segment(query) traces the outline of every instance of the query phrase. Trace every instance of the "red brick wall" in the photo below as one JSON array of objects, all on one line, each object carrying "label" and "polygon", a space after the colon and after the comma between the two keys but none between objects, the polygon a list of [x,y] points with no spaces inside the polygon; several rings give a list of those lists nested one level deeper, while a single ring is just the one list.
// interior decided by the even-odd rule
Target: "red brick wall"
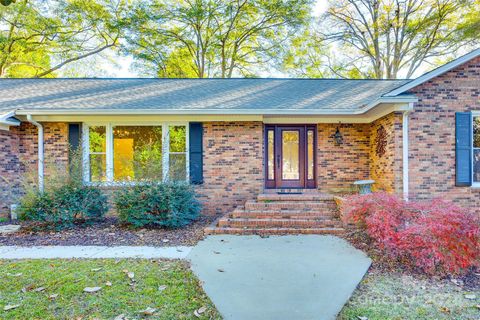
[{"label": "red brick wall", "polygon": [[[402,147],[403,149],[402,126],[402,113],[391,113],[371,123],[370,132],[370,150],[369,154],[370,162],[370,178],[375,180],[374,191],[382,191],[398,193],[403,193],[402,179],[403,175]],[[386,136],[385,154],[377,154],[377,145],[383,139],[377,139],[379,131],[382,126],[385,130]]]},{"label": "red brick wall", "polygon": [[211,214],[227,213],[236,206],[243,205],[246,200],[255,198],[263,189],[264,184],[263,155],[263,124],[259,122],[208,122],[203,124],[204,132],[203,144],[204,164],[204,183],[196,188],[201,195],[201,199],[204,204],[204,213]]},{"label": "red brick wall", "polygon": [[[27,181],[33,180],[37,181],[37,163],[38,157],[37,128],[29,123],[23,123],[17,127],[11,127],[11,131],[0,130],[0,216],[7,217],[9,214],[9,208],[12,203],[18,203],[18,199],[22,194],[22,190],[21,185]],[[44,123],[45,173],[46,179],[48,179],[48,173],[54,170],[65,170],[68,160],[68,125],[65,123]]]},{"label": "red brick wall", "polygon": [[[370,124],[318,124],[318,147],[317,152],[318,174],[318,190],[325,192],[348,192],[352,190],[352,183],[357,180],[369,179],[369,168],[370,162],[369,158],[370,146]],[[332,137],[335,132],[338,126],[343,137],[343,144],[337,145]]]},{"label": "red brick wall", "polygon": [[480,190],[468,187],[455,187],[455,112],[462,112],[474,110],[480,111],[480,57],[460,66],[413,89],[409,92],[414,94],[419,98],[419,102],[415,104],[414,112],[410,115],[410,129],[409,133],[410,145],[410,183],[409,187],[412,195],[422,199],[439,197],[454,201],[461,205],[480,211]]}]

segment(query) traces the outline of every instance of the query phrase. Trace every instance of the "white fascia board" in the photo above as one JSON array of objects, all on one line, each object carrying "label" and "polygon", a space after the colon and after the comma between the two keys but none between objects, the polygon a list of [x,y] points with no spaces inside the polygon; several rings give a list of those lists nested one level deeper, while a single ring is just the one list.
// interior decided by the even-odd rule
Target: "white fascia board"
[{"label": "white fascia board", "polygon": [[480,56],[480,48],[479,48],[469,53],[446,64],[426,73],[421,76],[390,92],[384,95],[386,97],[396,96],[405,92],[432,79],[445,73],[479,56]]},{"label": "white fascia board", "polygon": [[29,114],[34,115],[108,115],[112,114],[123,115],[146,115],[150,114],[159,115],[244,115],[360,115],[365,113],[382,103],[401,103],[418,102],[417,97],[411,96],[391,97],[382,97],[367,105],[355,110],[349,109],[309,110],[287,109],[278,110],[246,109],[237,109],[233,110],[225,109],[196,109],[166,110],[144,109],[125,109],[121,110],[117,109],[91,110],[79,109],[57,110],[53,109],[47,110],[38,110],[33,109],[16,111],[16,115],[25,115]]}]

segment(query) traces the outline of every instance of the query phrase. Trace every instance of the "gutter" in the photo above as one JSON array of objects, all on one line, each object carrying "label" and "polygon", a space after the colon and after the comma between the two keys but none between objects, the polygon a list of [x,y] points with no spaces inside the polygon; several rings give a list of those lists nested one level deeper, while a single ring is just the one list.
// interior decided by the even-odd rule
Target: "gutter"
[{"label": "gutter", "polygon": [[44,129],[42,124],[34,120],[33,119],[31,114],[27,114],[27,121],[31,123],[37,127],[38,133],[38,187],[40,192],[44,192]]},{"label": "gutter", "polygon": [[10,112],[0,115],[0,129],[10,130],[9,129],[9,127],[12,126],[18,126],[22,123],[20,121],[14,118],[15,114],[15,111],[10,111]]}]

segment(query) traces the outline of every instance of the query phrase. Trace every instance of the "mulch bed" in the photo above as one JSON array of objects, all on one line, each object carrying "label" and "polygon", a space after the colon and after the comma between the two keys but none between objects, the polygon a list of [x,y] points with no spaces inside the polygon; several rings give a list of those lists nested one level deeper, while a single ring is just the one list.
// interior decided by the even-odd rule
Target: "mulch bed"
[{"label": "mulch bed", "polygon": [[88,226],[78,226],[72,229],[57,231],[32,231],[25,225],[28,228],[22,228],[19,232],[12,234],[0,235],[0,245],[13,245],[22,246],[45,245],[91,245],[114,246],[126,245],[135,246],[174,246],[183,245],[187,246],[195,244],[204,237],[203,229],[215,220],[216,216],[201,216],[196,222],[183,228],[175,229],[151,228],[137,229],[133,229],[129,226],[121,225],[115,217],[110,217],[101,222]]}]

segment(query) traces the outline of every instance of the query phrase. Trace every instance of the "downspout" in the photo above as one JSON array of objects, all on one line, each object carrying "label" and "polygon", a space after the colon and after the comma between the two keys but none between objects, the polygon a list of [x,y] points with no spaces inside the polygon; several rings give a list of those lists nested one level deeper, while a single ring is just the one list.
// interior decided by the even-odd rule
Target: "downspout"
[{"label": "downspout", "polygon": [[27,116],[27,121],[31,123],[37,127],[38,133],[38,187],[40,192],[44,192],[44,129],[41,123],[38,122],[34,120],[30,114],[28,115]]},{"label": "downspout", "polygon": [[[407,201],[409,200],[409,129],[409,114],[410,110],[403,112],[402,126],[403,148],[403,187],[403,192],[404,200]],[[410,102],[409,109],[413,109],[413,103]]]}]

